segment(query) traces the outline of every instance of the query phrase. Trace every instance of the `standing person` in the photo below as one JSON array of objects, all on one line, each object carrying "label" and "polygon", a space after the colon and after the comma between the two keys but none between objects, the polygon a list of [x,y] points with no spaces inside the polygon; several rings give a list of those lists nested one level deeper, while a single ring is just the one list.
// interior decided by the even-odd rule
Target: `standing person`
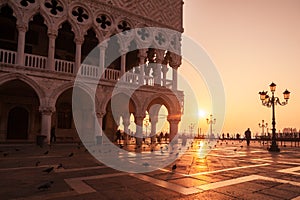
[{"label": "standing person", "polygon": [[248,128],[245,132],[245,137],[247,142],[247,146],[251,145],[250,144],[251,134],[250,128]]},{"label": "standing person", "polygon": [[50,136],[50,142],[53,143],[51,142],[56,142],[56,136],[55,132],[55,128],[54,125],[51,129],[51,136],[50,134],[51,138]]}]

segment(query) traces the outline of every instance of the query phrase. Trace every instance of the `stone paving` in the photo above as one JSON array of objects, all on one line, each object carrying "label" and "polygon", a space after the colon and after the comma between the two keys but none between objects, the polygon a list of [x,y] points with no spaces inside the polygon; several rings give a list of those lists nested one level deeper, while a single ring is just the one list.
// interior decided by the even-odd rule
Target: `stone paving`
[{"label": "stone paving", "polygon": [[[201,144],[205,141],[195,141],[193,147],[191,147],[175,161],[177,168],[172,170],[172,164],[156,171],[145,173],[128,173],[109,168],[93,158],[90,154],[82,145],[74,144],[55,144],[41,148],[33,144],[0,144],[0,199],[54,199],[58,200],[75,199],[177,199],[263,199],[287,199],[300,200],[300,147],[281,147],[281,153],[268,153],[266,145],[262,145],[257,142],[252,142],[249,148],[244,142],[234,141],[218,141],[207,156],[201,156]],[[49,189],[38,189],[39,186],[50,181],[54,181]],[[48,173],[43,171],[53,166],[53,171]],[[170,152],[166,151],[163,156],[170,156]],[[149,153],[145,147],[145,154]],[[129,146],[129,151],[134,148]],[[160,145],[155,148],[159,149]]]}]

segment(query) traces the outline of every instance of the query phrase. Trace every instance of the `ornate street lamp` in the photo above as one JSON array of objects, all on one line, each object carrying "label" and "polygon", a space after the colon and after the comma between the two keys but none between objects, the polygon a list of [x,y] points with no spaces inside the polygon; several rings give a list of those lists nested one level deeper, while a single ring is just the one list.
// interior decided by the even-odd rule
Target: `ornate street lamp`
[{"label": "ornate street lamp", "polygon": [[287,104],[290,96],[290,92],[287,90],[286,89],[283,93],[285,101],[284,102],[280,102],[279,98],[274,96],[274,93],[276,89],[276,84],[272,82],[269,86],[272,93],[272,95],[270,98],[267,94],[267,91],[265,91],[259,92],[260,97],[263,106],[272,107],[272,142],[270,147],[268,150],[272,152],[279,152],[280,150],[278,147],[277,143],[276,145],[276,131],[275,124],[276,126],[275,117],[275,105],[279,104],[279,105],[283,106]]},{"label": "ornate street lamp", "polygon": [[265,136],[264,132],[264,128],[267,128],[268,124],[269,123],[264,123],[264,120],[262,120],[262,124],[258,123],[260,124],[258,124],[261,129],[262,127],[262,135]]},{"label": "ornate street lamp", "polygon": [[216,119],[213,119],[213,115],[211,113],[210,118],[209,120],[207,117],[206,121],[207,119],[207,124],[211,125],[210,126],[210,136],[212,139],[213,134],[212,136],[212,125],[216,123]]}]

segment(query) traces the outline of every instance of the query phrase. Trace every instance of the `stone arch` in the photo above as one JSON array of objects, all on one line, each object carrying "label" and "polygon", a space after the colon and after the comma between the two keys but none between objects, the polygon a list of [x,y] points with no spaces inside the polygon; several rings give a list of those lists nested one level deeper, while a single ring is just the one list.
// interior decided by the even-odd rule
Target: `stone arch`
[{"label": "stone arch", "polygon": [[51,21],[50,16],[42,9],[40,9],[35,12],[30,13],[30,16],[28,18],[28,22],[26,23],[30,24],[28,23],[33,20],[33,17],[37,15],[38,14],[39,14],[43,17],[44,21],[44,23],[47,27],[49,32],[49,30],[52,30],[53,23],[52,25]]},{"label": "stone arch", "polygon": [[144,104],[143,109],[144,111],[148,110],[151,106],[152,105],[158,103],[165,106],[167,108],[169,115],[174,115],[179,113],[181,108],[180,105],[179,101],[176,101],[177,99],[176,95],[174,95],[174,100],[172,97],[172,99],[167,96],[163,94],[155,94],[146,99],[146,100]]},{"label": "stone arch", "polygon": [[69,89],[70,89],[74,88],[74,84],[77,87],[81,88],[83,90],[88,94],[89,94],[90,98],[94,100],[95,104],[95,105],[99,105],[99,101],[96,96],[94,98],[92,95],[93,93],[91,89],[86,85],[80,83],[68,82],[69,83],[65,83],[58,87],[53,91],[49,97],[49,105],[51,106],[55,106],[55,104],[59,96],[63,93]]},{"label": "stone arch", "polygon": [[20,20],[23,20],[22,14],[22,10],[17,6],[16,7],[15,3],[12,3],[15,1],[11,1],[7,0],[9,1],[4,1],[4,3],[1,3],[0,7],[2,8],[2,7],[7,5],[8,6],[13,10],[13,15],[16,17],[17,21],[16,23],[19,24],[23,24],[23,21]]},{"label": "stone arch", "polygon": [[66,21],[68,23],[71,25],[71,29],[73,32],[75,36],[75,39],[81,38],[82,40],[83,35],[79,25],[73,20],[69,18],[67,16],[63,17],[59,20],[57,21],[55,29],[53,26],[54,29],[58,31]]},{"label": "stone arch", "polygon": [[5,83],[9,81],[16,80],[20,80],[24,82],[30,86],[35,91],[38,96],[40,104],[41,105],[46,105],[46,98],[45,91],[40,87],[38,83],[37,83],[32,79],[28,77],[25,75],[17,73],[18,74],[10,74],[2,76],[0,76],[0,86]]}]

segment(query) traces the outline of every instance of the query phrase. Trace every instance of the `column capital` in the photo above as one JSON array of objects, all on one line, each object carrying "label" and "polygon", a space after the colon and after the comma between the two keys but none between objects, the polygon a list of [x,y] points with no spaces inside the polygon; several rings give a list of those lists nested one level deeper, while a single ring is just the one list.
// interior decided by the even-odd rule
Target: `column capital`
[{"label": "column capital", "polygon": [[76,37],[74,40],[74,41],[76,44],[77,45],[82,45],[84,41],[84,38],[80,37]]},{"label": "column capital", "polygon": [[164,59],[165,50],[157,49],[155,49],[156,57],[156,63],[161,64],[162,64],[162,63]]},{"label": "column capital", "polygon": [[106,113],[98,112],[96,114],[97,118],[103,118]]},{"label": "column capital", "polygon": [[148,49],[139,49],[138,56],[140,59],[144,59],[147,58],[147,53]]},{"label": "column capital", "polygon": [[28,28],[28,25],[24,24],[17,24],[16,28],[18,29],[16,30],[23,32],[27,32]]},{"label": "column capital", "polygon": [[56,39],[56,38],[58,34],[58,32],[56,31],[48,31],[48,33],[47,33],[49,38]]},{"label": "column capital", "polygon": [[170,58],[169,63],[172,68],[177,69],[178,69],[182,62],[182,57],[179,55],[172,53],[170,53]]},{"label": "column capital", "polygon": [[170,115],[172,116],[168,116],[167,119],[170,124],[178,124],[181,120],[181,115]]},{"label": "column capital", "polygon": [[99,45],[100,50],[102,47],[102,49],[106,49],[108,46],[108,42],[104,41],[106,42],[101,42]]},{"label": "column capital", "polygon": [[41,112],[41,113],[46,115],[50,115],[55,112],[55,108],[53,107],[48,107],[40,106],[39,108],[39,112]]}]

